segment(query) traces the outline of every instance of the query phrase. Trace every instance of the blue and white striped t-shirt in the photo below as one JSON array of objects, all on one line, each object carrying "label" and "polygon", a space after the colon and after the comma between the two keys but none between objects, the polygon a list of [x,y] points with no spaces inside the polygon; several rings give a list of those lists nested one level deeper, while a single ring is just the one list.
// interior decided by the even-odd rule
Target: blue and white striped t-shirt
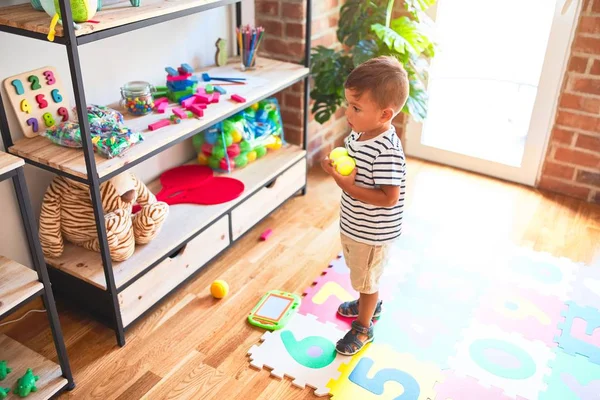
[{"label": "blue and white striped t-shirt", "polygon": [[374,138],[364,141],[358,141],[361,135],[353,131],[345,140],[345,146],[349,154],[356,162],[357,173],[354,184],[367,188],[378,188],[383,185],[401,186],[399,200],[394,206],[388,207],[375,206],[358,200],[343,192],[341,200],[341,212],[340,225],[342,233],[354,240],[371,245],[381,245],[392,241],[401,235],[402,227],[402,217],[405,193],[406,177],[406,170],[405,159],[401,143],[393,127],[391,129]]}]

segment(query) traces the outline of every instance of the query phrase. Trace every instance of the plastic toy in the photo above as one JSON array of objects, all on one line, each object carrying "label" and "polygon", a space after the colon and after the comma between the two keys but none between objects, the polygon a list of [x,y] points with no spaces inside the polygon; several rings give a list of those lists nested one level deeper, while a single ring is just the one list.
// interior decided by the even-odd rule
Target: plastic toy
[{"label": "plastic toy", "polygon": [[158,121],[148,125],[148,129],[151,131],[154,131],[163,127],[170,125],[170,121],[166,119],[162,119]]},{"label": "plastic toy", "polygon": [[217,50],[215,56],[215,64],[219,66],[223,66],[227,64],[228,60],[227,47],[227,40],[225,39],[219,38],[215,44],[217,48]]},{"label": "plastic toy", "polygon": [[335,159],[337,160],[333,162],[333,165],[339,174],[346,176],[350,175],[354,169],[356,165],[354,159],[348,156],[342,156]]},{"label": "plastic toy", "polygon": [[241,82],[246,80],[246,78],[226,77],[213,77],[211,76],[207,73],[202,73],[202,80],[206,82],[208,82],[212,80],[216,80],[226,82]]},{"label": "plastic toy", "polygon": [[[98,0],[70,0],[72,16],[74,23],[80,23],[85,22],[92,18],[98,9]],[[39,4],[46,13],[52,18],[51,21],[49,31],[47,37],[49,41],[53,42],[56,34],[55,28],[57,23],[60,23],[61,13],[58,0],[40,0]],[[78,30],[79,26],[75,24],[75,28]]]},{"label": "plastic toy", "polygon": [[[44,11],[44,9],[41,3],[44,0],[31,0],[31,4],[34,9],[40,11]],[[130,0],[131,5],[135,7],[139,7],[141,3],[141,0]],[[102,0],[97,0],[97,11],[101,11],[102,9],[103,3],[102,5]]]},{"label": "plastic toy", "polygon": [[219,299],[223,298],[228,295],[229,288],[228,284],[225,281],[221,280],[215,280],[211,285],[210,289],[212,296]]},{"label": "plastic toy", "polygon": [[194,69],[188,64],[185,63],[176,69],[172,67],[166,67],[165,70],[167,74],[166,80],[167,82],[166,86],[161,86],[155,87],[153,94],[155,98],[162,97],[166,97],[173,102],[179,102],[187,97],[194,95],[198,86],[198,79],[192,75]]},{"label": "plastic toy", "polygon": [[7,376],[12,370],[12,369],[7,366],[7,362],[6,360],[2,360],[1,362],[0,360],[0,381],[5,379]]},{"label": "plastic toy", "polygon": [[232,95],[231,96],[231,100],[236,101],[234,102],[242,103],[246,102],[246,99],[240,95],[234,94]]},{"label": "plastic toy", "polygon": [[266,241],[271,235],[272,233],[272,229],[268,229],[262,233],[260,237],[260,238],[262,241]]},{"label": "plastic toy", "polygon": [[[136,244],[146,244],[152,241],[160,232],[169,212],[169,208],[166,203],[158,201],[142,181],[130,172],[124,172],[100,184],[100,191],[103,195],[104,215],[110,254],[113,261],[118,262],[126,260],[133,254]],[[99,247],[92,205],[87,185],[57,175],[52,182],[44,195],[40,220],[40,240],[44,254],[50,258],[60,257],[64,249],[64,239],[68,240],[74,244],[95,252],[99,252]],[[130,214],[135,203],[142,205],[141,211],[134,215]]]},{"label": "plastic toy", "polygon": [[[215,170],[230,171],[237,168],[242,168],[260,158],[266,155],[267,151],[275,151],[281,148],[284,142],[280,111],[276,99],[265,99],[255,104],[198,134],[193,139],[194,147],[198,155],[198,162],[202,165],[208,165]],[[219,95],[216,91],[212,96]]]},{"label": "plastic toy", "polygon": [[32,392],[37,392],[36,382],[40,377],[33,375],[32,369],[28,368],[26,372],[22,377],[17,380],[17,385],[12,393],[19,395],[19,397],[24,397],[28,396]]},{"label": "plastic toy", "polygon": [[4,388],[0,387],[0,399],[6,399],[11,390],[9,389],[11,388]]},{"label": "plastic toy", "polygon": [[301,303],[300,297],[295,294],[277,290],[273,290],[266,293],[252,310],[248,317],[249,323],[255,326],[270,330],[278,330],[284,327],[292,316],[296,313]]}]

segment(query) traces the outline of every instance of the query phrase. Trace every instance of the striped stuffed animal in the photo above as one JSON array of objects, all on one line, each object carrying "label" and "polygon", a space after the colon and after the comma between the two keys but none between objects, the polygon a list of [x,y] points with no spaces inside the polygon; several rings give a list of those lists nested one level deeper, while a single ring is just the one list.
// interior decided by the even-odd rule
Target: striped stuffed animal
[{"label": "striped stuffed animal", "polygon": [[[135,244],[147,244],[157,236],[168,214],[169,209],[166,203],[158,201],[145,185],[130,172],[125,172],[101,184],[100,191],[105,217],[105,223],[110,255],[113,261],[118,262],[128,259],[134,252]],[[40,239],[44,254],[50,258],[60,257],[64,249],[63,239],[90,250],[99,252],[99,244],[89,188],[86,184],[81,183],[59,176],[52,181],[44,196],[40,218]],[[132,206],[137,203],[142,210],[132,216]]]}]

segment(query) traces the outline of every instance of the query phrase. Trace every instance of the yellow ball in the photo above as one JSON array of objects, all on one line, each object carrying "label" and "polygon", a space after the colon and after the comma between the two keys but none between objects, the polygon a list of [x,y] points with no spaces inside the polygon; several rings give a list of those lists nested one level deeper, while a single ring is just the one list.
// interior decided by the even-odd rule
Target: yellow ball
[{"label": "yellow ball", "polygon": [[356,164],[355,163],[354,159],[348,156],[340,156],[334,163],[334,165],[338,173],[342,175],[347,176],[351,174],[354,169]]},{"label": "yellow ball", "polygon": [[202,153],[199,153],[197,157],[198,163],[201,165],[208,165],[208,157],[206,154]]},{"label": "yellow ball", "polygon": [[236,129],[235,129],[231,131],[232,139],[233,139],[233,143],[240,143],[243,138],[242,133]]},{"label": "yellow ball", "polygon": [[257,157],[256,151],[252,150],[247,153],[247,159],[249,163],[255,161]]},{"label": "yellow ball", "polygon": [[344,156],[348,156],[348,153],[346,148],[342,147],[337,147],[332,150],[329,155],[329,159],[334,162],[339,158]]},{"label": "yellow ball", "polygon": [[228,295],[229,288],[228,284],[225,281],[221,280],[215,280],[211,285],[210,289],[212,296],[219,299],[223,298]]},{"label": "yellow ball", "polygon": [[282,147],[282,141],[280,137],[279,136],[275,136],[275,141],[272,143],[266,145],[267,148],[271,150],[276,150]]}]

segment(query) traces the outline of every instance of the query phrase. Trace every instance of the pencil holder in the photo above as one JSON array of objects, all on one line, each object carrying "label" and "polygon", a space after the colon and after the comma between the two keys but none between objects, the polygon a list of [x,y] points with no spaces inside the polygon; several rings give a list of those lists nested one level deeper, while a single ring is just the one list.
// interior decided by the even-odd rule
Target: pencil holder
[{"label": "pencil holder", "polygon": [[259,47],[262,41],[264,34],[264,30],[262,27],[252,28],[248,26],[238,28],[236,32],[237,34],[238,44],[240,51],[240,63],[242,71],[252,70],[256,68]]}]

